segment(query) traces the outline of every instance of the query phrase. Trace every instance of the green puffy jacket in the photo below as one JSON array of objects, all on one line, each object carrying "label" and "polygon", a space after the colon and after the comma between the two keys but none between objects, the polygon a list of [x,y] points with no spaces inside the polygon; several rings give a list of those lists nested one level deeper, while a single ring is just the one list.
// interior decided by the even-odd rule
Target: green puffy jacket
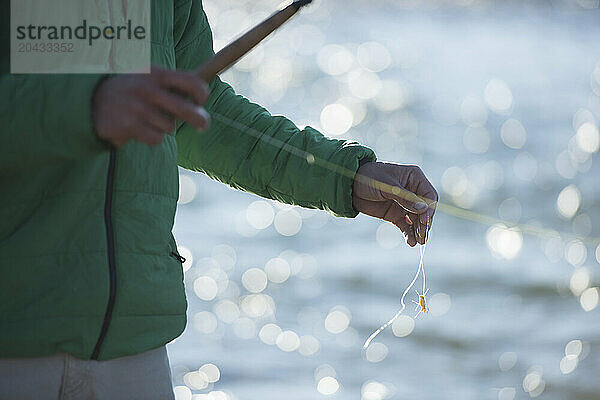
[{"label": "green puffy jacket", "polygon": [[[90,116],[90,100],[101,75],[9,75],[8,1],[3,1],[0,77],[0,214],[0,358],[45,356],[63,351],[79,358],[104,360],[139,353],[168,343],[183,331],[187,318],[182,269],[174,239],[171,233],[178,194],[178,164],[240,189],[291,204],[327,210],[338,216],[352,217],[358,214],[351,204],[352,177],[338,174],[284,151],[266,141],[213,119],[212,127],[201,134],[184,123],[157,148],[134,142],[113,151],[95,137]],[[272,116],[259,106],[234,93],[231,87],[217,78],[210,83],[210,96],[205,109],[281,141],[304,150],[333,164],[356,172],[360,159],[376,159],[372,151],[353,142],[329,139],[310,127],[300,130],[285,118]],[[200,1],[186,0],[152,2],[152,63],[170,68],[194,69],[213,54],[211,31]]]}]

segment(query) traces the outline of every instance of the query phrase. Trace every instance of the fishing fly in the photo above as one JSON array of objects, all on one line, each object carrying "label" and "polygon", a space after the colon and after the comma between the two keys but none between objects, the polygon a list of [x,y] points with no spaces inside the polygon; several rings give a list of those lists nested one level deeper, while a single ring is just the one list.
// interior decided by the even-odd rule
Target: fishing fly
[{"label": "fishing fly", "polygon": [[[425,297],[429,290],[427,287],[426,273],[423,261],[429,234],[429,231],[426,235],[424,244],[420,245],[419,248],[420,258],[417,270],[413,279],[405,289],[400,299],[401,307],[397,313],[388,321],[372,333],[363,345],[363,349],[366,349],[375,337],[395,321],[403,312],[406,306],[405,305],[404,300],[406,296],[414,286],[420,275],[422,276],[422,294],[419,294],[417,290],[418,302],[413,300],[413,301],[417,306],[418,312],[414,318],[416,318],[419,314],[428,312],[426,305],[426,301]],[[429,220],[427,225],[429,227]]]},{"label": "fishing fly", "polygon": [[418,297],[419,301],[412,300],[412,302],[416,304],[416,306],[415,311],[419,310],[418,311],[414,318],[416,319],[420,313],[427,313],[428,311],[426,304],[425,296],[426,296],[429,290],[429,287],[423,294],[419,294],[419,293],[415,288],[415,291]]}]

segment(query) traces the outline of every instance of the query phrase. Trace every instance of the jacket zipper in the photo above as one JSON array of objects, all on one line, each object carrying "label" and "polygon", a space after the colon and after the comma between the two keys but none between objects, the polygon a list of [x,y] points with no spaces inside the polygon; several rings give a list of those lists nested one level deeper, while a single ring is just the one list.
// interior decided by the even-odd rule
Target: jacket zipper
[{"label": "jacket zipper", "polygon": [[116,276],[115,253],[114,236],[112,220],[112,201],[114,185],[116,151],[113,147],[110,151],[109,165],[108,170],[104,214],[107,242],[108,261],[109,273],[109,297],[101,330],[96,344],[91,355],[91,359],[98,360],[100,350],[110,324],[115,301],[116,291]]},{"label": "jacket zipper", "polygon": [[170,254],[171,256],[177,260],[182,264],[186,262],[186,259],[177,253],[173,251]]}]

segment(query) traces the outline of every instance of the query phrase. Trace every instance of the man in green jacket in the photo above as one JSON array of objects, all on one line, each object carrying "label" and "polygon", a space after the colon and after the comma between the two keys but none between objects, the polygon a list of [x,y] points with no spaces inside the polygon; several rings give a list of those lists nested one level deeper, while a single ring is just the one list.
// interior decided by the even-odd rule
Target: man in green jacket
[{"label": "man in green jacket", "polygon": [[[409,246],[424,242],[432,220],[437,193],[418,167],[377,162],[373,151],[352,141],[329,139],[311,127],[300,130],[286,118],[274,116],[236,93],[217,77],[207,85],[189,72],[213,55],[211,30],[200,0],[152,1],[152,73],[135,75],[11,75],[7,56],[0,63],[0,120],[3,128],[0,149],[0,216],[0,398],[18,399],[111,399],[122,398],[167,399],[173,397],[165,345],[179,335],[186,325],[186,305],[180,256],[171,232],[178,194],[178,166],[203,173],[235,188],[287,203],[326,210],[338,217],[354,217],[360,212],[394,223],[405,235]],[[2,54],[9,54],[7,2],[2,2]],[[300,157],[292,148],[311,157]]]}]

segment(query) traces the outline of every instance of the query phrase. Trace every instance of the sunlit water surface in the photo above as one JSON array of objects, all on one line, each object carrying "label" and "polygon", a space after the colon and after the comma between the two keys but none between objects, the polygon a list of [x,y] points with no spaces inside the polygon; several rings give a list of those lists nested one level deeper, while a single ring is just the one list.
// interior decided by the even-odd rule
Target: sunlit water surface
[{"label": "sunlit water surface", "polygon": [[[183,255],[189,259],[184,266],[188,301],[188,325],[183,335],[168,346],[177,399],[414,399],[600,399],[600,320],[598,316],[598,276],[600,223],[598,173],[600,99],[599,12],[575,6],[558,8],[469,6],[434,9],[398,7],[412,2],[347,2],[340,0],[316,3],[223,76],[240,93],[303,126],[309,124],[335,137],[356,139],[373,148],[382,160],[420,164],[439,191],[443,202],[501,219],[503,224],[487,225],[438,212],[425,257],[431,313],[413,320],[413,308],[374,340],[367,352],[361,350],[364,339],[398,310],[400,295],[416,270],[419,250],[407,247],[393,226],[365,217],[338,220],[321,211],[292,208],[231,189],[202,175],[181,170],[180,204],[174,230]],[[214,31],[217,49],[277,6],[276,2],[204,1]],[[523,234],[516,222],[560,230],[562,237]]]}]

